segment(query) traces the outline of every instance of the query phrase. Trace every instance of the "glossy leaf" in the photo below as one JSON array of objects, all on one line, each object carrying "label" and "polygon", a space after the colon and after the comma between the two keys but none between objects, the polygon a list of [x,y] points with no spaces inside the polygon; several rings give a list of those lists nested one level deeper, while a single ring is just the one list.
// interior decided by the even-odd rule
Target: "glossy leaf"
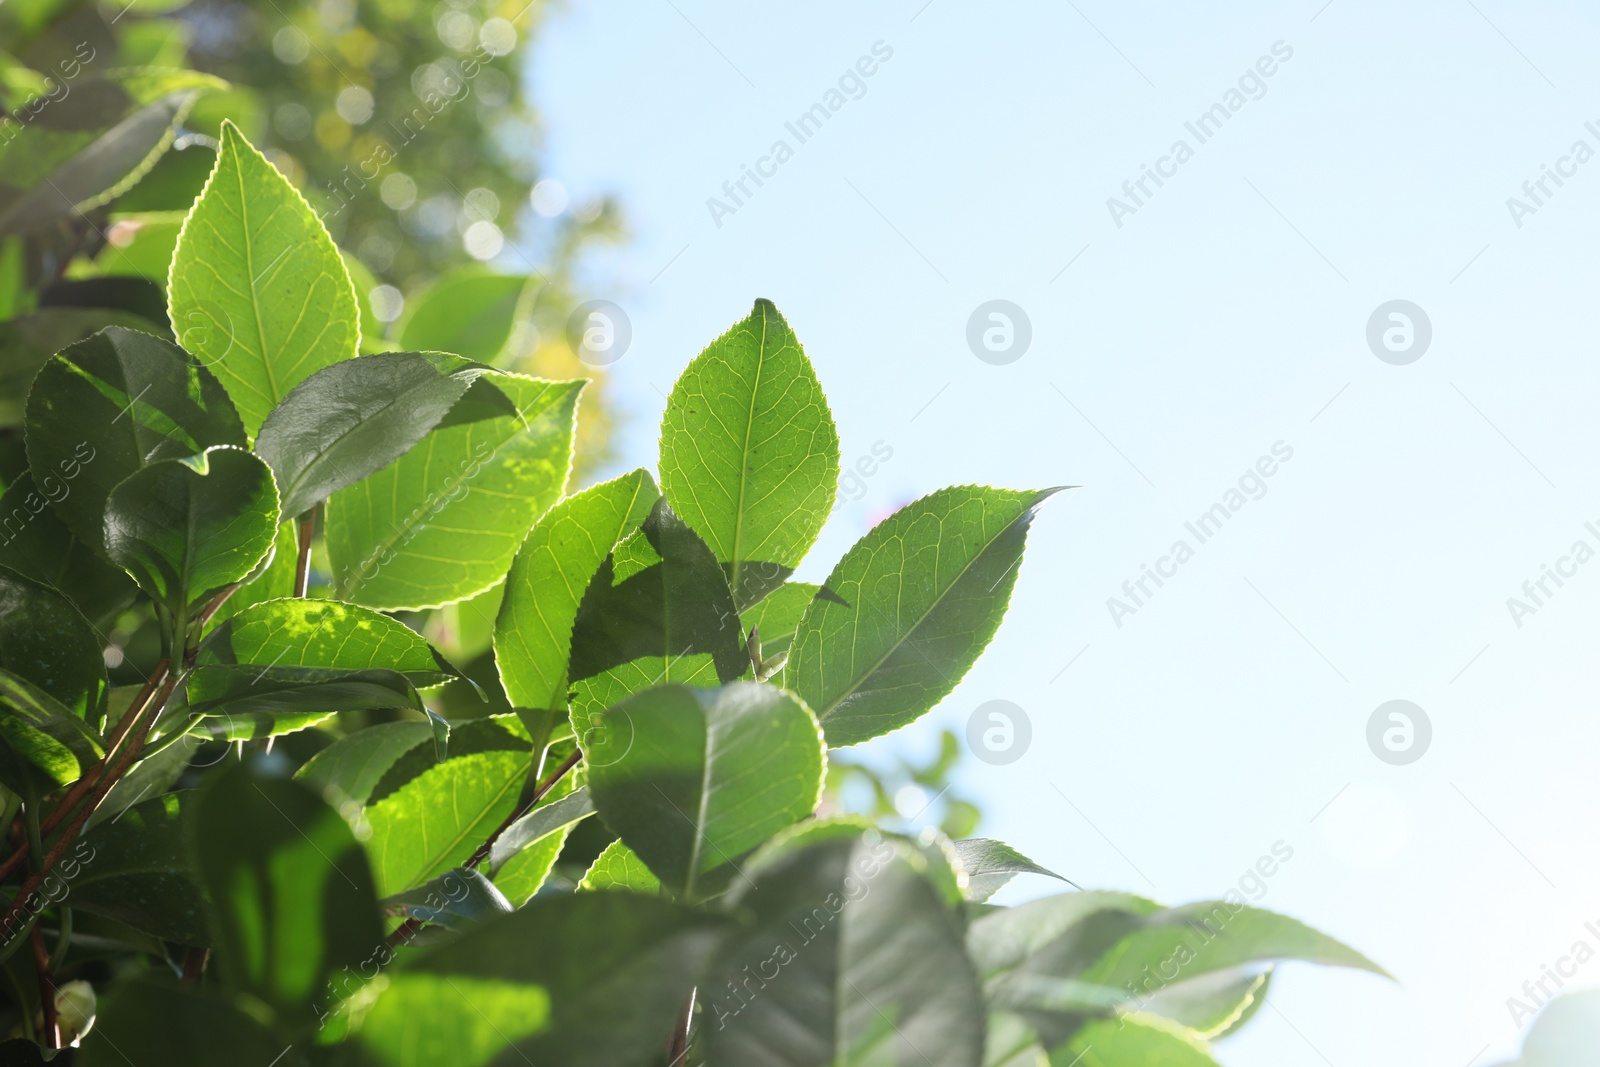
[{"label": "glossy leaf", "polygon": [[577,887],[578,891],[594,891],[610,889],[620,889],[653,896],[660,892],[661,883],[640,858],[621,839],[611,841],[591,865]]},{"label": "glossy leaf", "polygon": [[405,352],[380,354],[336,363],[313,374],[293,388],[264,421],[256,442],[256,452],[272,467],[284,499],[283,512],[290,517],[300,515],[335,492],[353,484],[399,458],[440,423],[486,368],[436,353]]},{"label": "glossy leaf", "polygon": [[203,360],[228,388],[247,430],[254,436],[272,409],[299,383],[319,369],[357,354],[359,327],[354,289],[335,245],[312,208],[283,175],[257,151],[231,122],[224,122],[215,169],[185,223],[175,250],[169,287],[170,312],[180,344]]},{"label": "glossy leaf", "polygon": [[478,845],[512,813],[530,767],[530,755],[516,752],[487,752],[451,759],[428,770],[389,796],[367,808],[364,816],[372,832],[366,843],[381,895],[388,896],[407,890],[464,863]]},{"label": "glossy leaf", "polygon": [[180,619],[230,584],[248,575],[272,550],[278,523],[278,499],[270,470],[260,459],[242,449],[221,445],[190,459],[164,460],[144,468],[121,482],[107,499],[105,521],[107,552],[145,591]]},{"label": "glossy leaf", "polygon": [[330,999],[330,981],[343,969],[358,970],[382,942],[383,933],[367,859],[344,819],[307,786],[290,780],[267,777],[243,765],[223,772],[207,788],[197,815],[196,844],[199,865],[213,903],[216,965],[229,987],[269,1008],[287,1033],[308,1033],[317,1025],[319,1009]]},{"label": "glossy leaf", "polygon": [[617,546],[600,568],[584,594],[573,629],[570,675],[572,686],[571,716],[575,732],[583,739],[599,713],[629,695],[659,684],[677,683],[710,687],[748,675],[751,665],[728,586],[714,557],[695,533],[680,521],[663,499],[658,500],[640,529]]},{"label": "glossy leaf", "polygon": [[743,611],[741,616],[746,635],[753,628],[759,632],[761,655],[764,661],[782,663],[789,652],[801,619],[821,587],[809,583],[787,582],[769,594],[757,604]]},{"label": "glossy leaf", "polygon": [[1090,1022],[1071,1038],[1052,1050],[1049,1055],[1049,1067],[1147,1067],[1219,1067],[1204,1044],[1178,1025],[1157,1017],[1134,1015]]},{"label": "glossy leaf", "polygon": [[216,629],[202,645],[198,663],[320,668],[357,671],[383,668],[403,675],[415,685],[424,688],[441,684],[456,675],[419,634],[389,616],[352,605],[332,601],[285,598],[253,605]]},{"label": "glossy leaf", "polygon": [[110,326],[124,327],[155,335],[163,332],[160,326],[134,315],[112,309],[72,307],[42,307],[34,312],[0,321],[0,425],[17,425],[23,421],[26,398],[35,375],[58,352]]},{"label": "glossy leaf", "polygon": [[394,974],[387,977],[381,996],[362,1018],[362,1067],[485,1067],[493,1063],[524,1062],[515,1049],[517,1044],[548,1027],[549,995],[539,984],[483,979],[458,975]]},{"label": "glossy leaf", "polygon": [[[0,565],[64,595],[86,618],[103,625],[130,605],[138,589],[122,569],[106,561],[90,543],[81,539],[61,521],[49,504],[49,498],[28,473],[21,474],[0,496]],[[48,492],[59,498],[70,492],[70,485],[52,475],[47,477]]]},{"label": "glossy leaf", "polygon": [[705,989],[707,1062],[713,1067],[766,1063],[805,1063],[847,1067],[884,1063],[914,1063],[931,1067],[972,1067],[979,1063],[984,1041],[984,1012],[977,980],[962,948],[962,920],[949,871],[935,872],[941,860],[903,840],[882,837],[873,832],[825,827],[798,833],[759,858],[734,888],[728,905],[746,920],[745,932],[730,941]]},{"label": "glossy leaf", "polygon": [[851,745],[888,732],[919,718],[952,690],[996,632],[1007,605],[1035,509],[1055,491],[1021,492],[981,487],[958,487],[938,491],[901,509],[867,534],[838,563],[798,625],[784,679],[816,712],[832,747]]},{"label": "glossy leaf", "polygon": [[104,752],[104,743],[78,714],[45,692],[11,671],[0,670],[0,782],[20,794],[43,793],[76,781]]},{"label": "glossy leaf", "polygon": [[72,908],[110,918],[164,939],[195,946],[211,945],[205,884],[191,853],[191,841],[197,825],[196,794],[178,791],[133,804],[117,817],[93,826],[65,855],[75,862],[70,867],[65,860],[56,871],[68,888]]},{"label": "glossy leaf", "polygon": [[737,681],[715,692],[671,684],[639,693],[601,713],[585,742],[591,795],[602,818],[676,895],[688,900],[700,899],[725,884],[734,862],[772,836],[810,814],[820,798],[825,759],[821,738],[811,711],[792,696],[767,685]]},{"label": "glossy leaf", "polygon": [[505,594],[495,626],[494,648],[506,694],[516,708],[566,711],[568,663],[572,652],[573,629],[585,591],[617,543],[643,523],[659,496],[649,473],[639,470],[561,500],[539,519],[518,552],[505,584]]},{"label": "glossy leaf", "polygon": [[[446,1032],[475,1033],[484,1042],[495,1028],[469,1022],[478,1015],[467,994],[493,985],[518,990],[532,1008],[531,990],[542,990],[548,998],[548,1017],[533,1012],[505,1034],[518,1052],[502,1052],[495,1062],[559,1064],[563,1067],[645,1067],[660,1058],[664,1042],[728,925],[721,917],[687,910],[664,900],[623,893],[588,893],[541,898],[512,914],[477,926],[450,940],[401,960],[364,1020],[357,1040],[387,1066],[408,1067],[425,1063],[480,1064],[485,1059],[427,1061],[413,1057],[401,1042],[400,1020],[426,1011]],[[412,993],[412,983],[431,978],[429,999]],[[442,994],[454,985],[463,992],[457,999]]]},{"label": "glossy leaf", "polygon": [[340,597],[381,610],[435,607],[471,597],[502,581],[532,523],[560,496],[570,470],[575,409],[582,382],[550,382],[509,374],[495,377],[495,385],[514,402],[519,415],[494,417],[436,429],[397,461],[330,497],[325,536]]},{"label": "glossy leaf", "polygon": [[833,505],[839,476],[839,444],[832,417],[812,367],[790,327],[770,301],[758,299],[751,314],[710,345],[681,375],[669,398],[662,425],[660,447],[661,489],[680,517],[701,536],[727,570],[736,602],[742,608],[758,601],[791,574],[815,540]]},{"label": "glossy leaf", "polygon": [[56,512],[77,537],[105,552],[104,511],[112,491],[128,477],[159,461],[193,456],[217,445],[245,445],[244,430],[225,390],[215,377],[176,346],[144,333],[114,326],[66,349],[42,368],[28,397],[27,445],[30,468],[41,486],[47,473],[70,485],[70,490],[51,502]]},{"label": "glossy leaf", "polygon": [[104,709],[108,690],[101,640],[80,613],[61,595],[0,566],[0,668],[35,685],[84,721],[98,721]]},{"label": "glossy leaf", "polygon": [[490,880],[476,870],[457,868],[417,887],[384,899],[380,903],[387,914],[412,918],[453,929],[461,929],[513,911],[513,906]]}]

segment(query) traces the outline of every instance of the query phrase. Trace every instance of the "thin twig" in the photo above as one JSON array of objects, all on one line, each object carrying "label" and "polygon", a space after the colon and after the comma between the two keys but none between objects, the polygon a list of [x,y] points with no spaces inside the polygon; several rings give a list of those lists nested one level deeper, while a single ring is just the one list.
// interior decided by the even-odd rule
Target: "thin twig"
[{"label": "thin twig", "polygon": [[575,749],[549,776],[537,785],[527,804],[515,810],[506,819],[478,848],[464,865],[467,869],[474,868],[489,856],[495,843],[511,825],[524,816],[548,794],[566,773],[568,773],[581,757],[581,752]]},{"label": "thin twig", "polygon": [[316,528],[322,505],[319,503],[298,519],[299,544],[293,596],[303,598],[307,596],[309,581],[310,561]]}]

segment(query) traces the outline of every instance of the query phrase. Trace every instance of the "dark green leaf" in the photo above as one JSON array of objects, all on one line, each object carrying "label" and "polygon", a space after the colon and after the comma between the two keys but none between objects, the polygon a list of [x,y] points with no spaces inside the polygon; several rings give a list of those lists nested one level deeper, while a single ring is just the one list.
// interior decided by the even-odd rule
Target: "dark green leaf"
[{"label": "dark green leaf", "polygon": [[601,711],[633,693],[667,682],[711,687],[748,675],[751,666],[730,592],[719,565],[699,537],[674,515],[664,499],[659,499],[640,529],[617,546],[599,569],[583,597],[573,629],[570,677],[573,684],[572,721],[580,740]]},{"label": "dark green leaf", "polygon": [[387,914],[412,918],[454,929],[462,929],[515,910],[510,902],[490,880],[476,870],[457,868],[412,889],[383,899],[380,903]]},{"label": "dark green leaf", "polygon": [[296,517],[339,490],[351,485],[399,458],[439,424],[468,389],[488,369],[454,357],[430,353],[405,352],[379,354],[332,364],[302,381],[270,412],[256,440],[256,451],[272,468],[283,496],[283,514]]},{"label": "dark green leaf", "polygon": [[920,717],[952,690],[996,632],[1007,605],[1035,509],[1056,490],[1021,492],[981,487],[956,487],[936,492],[901,509],[862,538],[836,566],[799,624],[784,677],[816,712],[832,747],[851,745],[894,730]]},{"label": "dark green leaf", "polygon": [[734,682],[717,691],[670,684],[639,693],[600,713],[584,742],[593,801],[602,818],[674,893],[687,900],[698,900],[725,885],[735,860],[812,812],[820,798],[826,754],[811,711],[792,696],[762,683]]},{"label": "dark green leaf", "polygon": [[134,928],[180,944],[203,946],[212,942],[207,916],[207,895],[190,847],[198,816],[194,793],[181,792],[162,795],[130,806],[117,817],[94,826],[71,848],[55,871],[69,890],[71,907],[119,921]]},{"label": "dark green leaf", "polygon": [[[531,761],[536,753],[525,727],[513,713],[500,713],[472,719],[459,720],[451,725],[448,757],[457,758],[487,752],[509,752],[523,755]],[[365,802],[369,804],[376,804],[440,763],[436,743],[418,745],[399,755],[379,779]]]},{"label": "dark green leaf", "polygon": [[812,367],[791,329],[771,302],[758,299],[751,314],[710,345],[681,375],[668,401],[660,435],[661,490],[684,521],[699,534],[727,569],[736,602],[742,609],[758,601],[791,574],[815,540],[833,505],[839,476],[839,444],[832,417]]},{"label": "dark green leaf", "polygon": [[98,1017],[95,1029],[84,1040],[78,1063],[85,1067],[126,1067],[130,1064],[159,1064],[163,1067],[215,1067],[225,1054],[227,1063],[298,1067],[305,1061],[291,1049],[286,1056],[282,1041],[265,1026],[220,996],[176,984],[174,979],[137,978],[117,988]]},{"label": "dark green leaf", "polygon": [[[518,1051],[494,1062],[550,1064],[565,1067],[646,1067],[660,1058],[665,1040],[728,925],[719,917],[682,908],[664,900],[625,893],[587,893],[540,898],[515,913],[480,925],[447,942],[402,960],[365,1018],[356,1040],[385,1067],[439,1064],[459,1067],[483,1065],[510,1044]],[[459,1048],[408,1049],[405,1022],[423,1016],[435,1021],[443,1034],[460,1035]],[[495,1009],[487,1019],[478,1009],[486,993]],[[534,1011],[540,992],[548,1000],[547,1018]],[[504,1010],[508,1000],[523,1010]]]},{"label": "dark green leaf", "polygon": [[886,1063],[949,1067],[973,1067],[981,1061],[985,1018],[977,980],[962,948],[962,920],[949,871],[941,858],[904,841],[854,827],[822,827],[805,829],[761,855],[734,889],[729,906],[746,920],[746,931],[730,942],[705,988],[705,1026],[711,1067],[774,1063],[829,1064],[838,1067]]},{"label": "dark green leaf", "polygon": [[203,359],[228,389],[250,434],[258,433],[266,417],[293,387],[320,369],[358,354],[359,324],[353,286],[334,243],[312,208],[282,173],[251,146],[233,123],[224,121],[215,169],[178,238],[169,285],[171,315],[180,344]]},{"label": "dark green leaf", "polygon": [[334,495],[328,500],[326,532],[330,560],[340,597],[381,610],[420,609],[465,600],[502,581],[533,522],[559,497],[570,471],[575,412],[583,381],[550,382],[506,373],[495,377],[495,385],[515,403],[517,413],[437,429],[395,462]]},{"label": "dark green leaf", "polygon": [[72,490],[52,502],[56,512],[79,538],[104,551],[104,507],[113,490],[124,480],[152,463],[195,455],[217,445],[246,443],[243,428],[222,386],[209,371],[193,362],[180,348],[144,333],[113,326],[63,351],[43,367],[30,390],[27,411],[27,444],[29,461],[36,483],[54,475]]},{"label": "dark green leaf", "polygon": [[191,610],[251,572],[272,550],[278,525],[278,498],[269,468],[253,454],[232,446],[217,446],[189,459],[162,460],[131,475],[115,488],[106,502],[105,526],[107,551],[149,595],[161,602],[179,619],[189,619]]},{"label": "dark green leaf", "polygon": [[77,780],[104,752],[103,743],[78,715],[45,692],[10,671],[0,670],[0,782],[22,795],[47,792]]},{"label": "dark green leaf", "polygon": [[[87,618],[104,625],[131,604],[138,589],[124,571],[106,561],[91,544],[79,538],[56,515],[45,492],[36,486],[31,475],[24,472],[0,498],[0,564],[38,583],[54,589],[68,598]],[[72,488],[52,474],[45,479],[51,493],[61,498]]]},{"label": "dark green leaf", "polygon": [[0,566],[0,668],[29,681],[67,707],[76,717],[97,723],[104,711],[108,689],[101,642],[83,616],[59,594]]},{"label": "dark green leaf", "polygon": [[572,651],[573,628],[585,590],[617,543],[643,523],[659,496],[650,475],[641,469],[559,501],[537,522],[519,551],[508,576],[494,635],[496,656],[506,693],[516,708],[566,711],[568,662]]},{"label": "dark green leaf", "polygon": [[262,775],[241,764],[219,775],[205,791],[197,818],[196,839],[200,868],[214,905],[216,963],[231,989],[254,998],[275,1013],[279,1025],[290,1032],[310,1033],[329,997],[329,983],[343,969],[358,970],[382,942],[383,931],[366,856],[345,821],[310,788],[300,783]]},{"label": "dark green leaf", "polygon": [[23,421],[26,397],[35,375],[55,354],[109,326],[125,327],[149,334],[163,333],[157,324],[124,312],[101,308],[51,307],[0,322],[0,425],[17,425]]}]

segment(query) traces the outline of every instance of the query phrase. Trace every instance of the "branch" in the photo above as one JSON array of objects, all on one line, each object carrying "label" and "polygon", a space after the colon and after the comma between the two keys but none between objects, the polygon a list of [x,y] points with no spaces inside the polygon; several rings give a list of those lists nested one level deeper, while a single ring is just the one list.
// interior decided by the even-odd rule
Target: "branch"
[{"label": "branch", "polygon": [[293,596],[303,598],[307,596],[309,581],[310,560],[316,528],[323,505],[319,502],[298,519],[299,544]]},{"label": "branch", "polygon": [[495,843],[510,826],[525,815],[547,795],[581,758],[581,752],[575,749],[550,775],[537,785],[528,803],[515,810],[506,819],[477,849],[463,866],[470,869],[475,867],[489,856]]}]

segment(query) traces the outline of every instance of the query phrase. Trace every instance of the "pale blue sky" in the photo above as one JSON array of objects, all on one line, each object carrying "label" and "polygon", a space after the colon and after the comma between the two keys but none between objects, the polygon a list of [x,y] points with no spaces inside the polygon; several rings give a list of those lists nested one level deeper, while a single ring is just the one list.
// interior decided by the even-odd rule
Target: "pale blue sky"
[{"label": "pale blue sky", "polygon": [[[652,465],[662,396],[688,360],[762,296],[775,299],[805,344],[829,395],[847,463],[883,441],[894,455],[827,529],[801,576],[819,579],[876,514],[948,483],[1084,486],[1049,503],[1036,525],[1009,617],[984,659],[930,718],[889,743],[917,748],[991,698],[1015,701],[1031,716],[1033,747],[1007,768],[967,761],[960,781],[986,805],[985,830],[1085,885],[1128,888],[1171,902],[1221,895],[1279,840],[1294,849],[1260,901],[1341,936],[1403,980],[1289,966],[1248,1034],[1218,1047],[1229,1067],[1463,1067],[1505,1059],[1521,1041],[1505,1001],[1600,923],[1594,762],[1600,755],[1599,560],[1582,566],[1518,628],[1505,602],[1582,539],[1600,550],[1594,410],[1600,159],[1578,167],[1518,228],[1506,202],[1583,139],[1596,150],[1599,24],[1580,4],[1485,1],[1179,4],[902,2],[745,5],[701,0],[572,1],[542,39],[531,75],[548,120],[550,172],[580,196],[611,190],[623,199],[636,235],[605,271],[633,322],[633,346],[612,371],[618,400],[634,417],[622,443],[626,465]],[[1368,716],[1389,699],[1414,700],[1432,719],[1432,747],[1408,767],[1380,763],[1365,743]],[[967,349],[966,321],[978,304],[998,297],[1027,311],[1034,339],[1019,361],[994,367]],[[1431,348],[1405,367],[1381,362],[1366,345],[1368,316],[1391,299],[1415,301],[1433,323]],[[1184,530],[1280,440],[1294,453],[1218,535],[1200,546]],[[785,130],[879,42],[893,54],[806,144]],[[1293,53],[1204,145],[1185,129],[1280,43]],[[1114,622],[1105,601],[1185,537],[1197,551],[1136,614]],[[705,202],[783,138],[796,150],[719,228]],[[1119,228],[1106,203],[1181,138],[1195,151]],[[1600,959],[1572,982],[1600,987]],[[1008,889],[1011,900],[1048,889],[1038,881]]]}]

